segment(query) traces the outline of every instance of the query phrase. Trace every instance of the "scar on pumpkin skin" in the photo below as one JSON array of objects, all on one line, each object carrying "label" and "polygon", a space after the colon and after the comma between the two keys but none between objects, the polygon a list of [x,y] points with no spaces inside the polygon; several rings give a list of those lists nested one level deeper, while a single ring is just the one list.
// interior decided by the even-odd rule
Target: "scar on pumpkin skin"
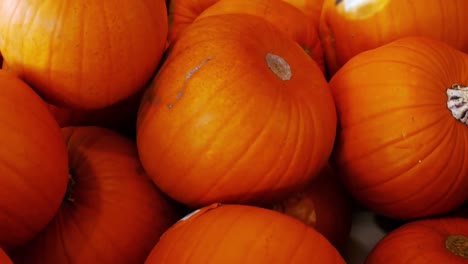
[{"label": "scar on pumpkin skin", "polygon": [[[176,96],[176,100],[178,100],[182,98],[187,82],[192,76],[194,74],[199,70],[200,70],[202,66],[206,64],[206,63],[214,58],[215,57],[208,57],[203,60],[197,65],[189,71],[186,75],[184,79],[184,82],[181,89],[177,92]],[[167,106],[170,110],[174,105],[174,103],[168,103]]]}]

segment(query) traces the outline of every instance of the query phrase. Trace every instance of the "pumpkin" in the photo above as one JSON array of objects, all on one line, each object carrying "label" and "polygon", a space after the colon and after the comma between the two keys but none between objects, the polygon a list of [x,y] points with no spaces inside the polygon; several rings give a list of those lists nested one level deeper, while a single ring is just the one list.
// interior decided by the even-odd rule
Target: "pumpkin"
[{"label": "pumpkin", "polygon": [[391,232],[383,237],[372,250],[367,257],[365,264],[378,264],[382,263],[403,264],[420,264],[435,263],[466,264],[468,260],[468,219],[442,217],[444,218],[424,219],[407,223]]},{"label": "pumpkin", "polygon": [[1,247],[0,250],[0,264],[13,264],[13,263],[9,257],[6,253]]},{"label": "pumpkin", "polygon": [[328,239],[336,248],[340,250],[344,249],[349,237],[352,221],[352,205],[351,200],[341,183],[333,168],[328,164],[321,171],[318,177],[315,178],[301,190],[293,194],[285,200],[275,203],[267,207],[298,219],[313,227]]},{"label": "pumpkin", "polygon": [[302,11],[308,17],[310,21],[312,21],[311,25],[312,25],[318,29],[319,25],[322,8],[324,0],[282,0],[294,6]]},{"label": "pumpkin", "polygon": [[286,196],[317,175],[319,171],[327,162],[334,144],[336,125],[336,115],[334,103],[328,84],[316,63],[293,41],[274,26],[259,17],[246,14],[226,14],[200,19],[187,28],[176,43],[143,98],[137,118],[137,144],[142,165],[158,187],[174,199],[191,207],[200,207],[214,202],[249,203],[266,202]]},{"label": "pumpkin", "polygon": [[48,101],[59,106],[80,109],[98,109],[114,104],[136,93],[152,76],[158,65],[166,45],[168,26],[165,0],[125,1],[100,1],[96,0],[76,1],[50,0],[2,0],[0,4],[0,49],[11,71],[16,73],[42,95]]},{"label": "pumpkin", "polygon": [[447,212],[454,209],[467,199],[468,179],[468,156],[466,152],[468,140],[468,55],[455,49],[440,41],[422,37],[407,37],[359,54],[345,64],[330,81],[338,113],[338,130],[335,148],[332,159],[350,193],[364,205],[378,213],[396,219],[409,219],[431,216]]},{"label": "pumpkin", "polygon": [[165,232],[150,254],[145,263],[147,264],[166,263],[176,264],[183,263],[198,263],[211,264],[224,263],[228,264],[241,263],[254,263],[258,264],[275,263],[280,264],[321,263],[325,264],[334,263],[346,263],[336,249],[319,233],[314,229],[300,221],[275,211],[253,206],[230,204],[213,204],[199,209],[183,218]]},{"label": "pumpkin", "polygon": [[319,31],[325,55],[327,67],[331,76],[345,63],[354,56],[366,50],[372,49],[400,38],[412,36],[429,37],[442,41],[457,49],[468,52],[468,31],[464,30],[466,23],[464,19],[468,4],[467,0],[433,0],[429,1],[420,0],[325,0],[323,5]]},{"label": "pumpkin", "polygon": [[312,24],[308,22],[308,17],[300,10],[288,3],[283,1],[261,0],[240,1],[236,0],[222,0],[215,3],[203,11],[195,20],[209,16],[216,15],[234,13],[243,13],[260,16],[273,24],[288,35],[300,45],[318,64],[323,72],[325,72],[323,57],[323,52],[316,28]]},{"label": "pumpkin", "polygon": [[57,212],[66,189],[68,169],[66,165],[67,161],[66,147],[58,125],[48,110],[44,101],[24,82],[15,76],[0,69],[0,132],[1,136],[0,164],[0,247],[9,250],[29,240],[37,233],[44,228]]},{"label": "pumpkin", "polygon": [[45,229],[31,241],[16,250],[10,254],[15,263],[142,263],[163,232],[180,218],[173,203],[157,189],[142,169],[138,158],[135,143],[109,129],[89,126],[62,128],[63,135],[62,140],[67,143],[70,163],[70,177],[67,194],[58,213]]}]

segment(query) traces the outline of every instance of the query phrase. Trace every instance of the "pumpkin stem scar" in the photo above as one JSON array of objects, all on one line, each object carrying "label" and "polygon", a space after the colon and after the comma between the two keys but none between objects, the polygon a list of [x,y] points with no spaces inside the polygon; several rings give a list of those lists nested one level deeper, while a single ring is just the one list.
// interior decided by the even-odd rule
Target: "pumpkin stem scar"
[{"label": "pumpkin stem scar", "polygon": [[[194,74],[201,69],[201,67],[214,58],[215,57],[208,57],[204,59],[187,73],[184,79],[183,85],[182,85],[181,89],[177,92],[175,100],[179,100],[181,99],[183,95],[188,81],[193,75]],[[174,103],[168,103],[167,106],[170,110],[174,105]]]},{"label": "pumpkin stem scar", "polygon": [[454,118],[467,125],[468,125],[468,86],[461,85],[457,84],[453,84],[452,86],[446,90],[447,98],[448,96],[447,103],[447,107],[451,112]]},{"label": "pumpkin stem scar", "polygon": [[468,258],[468,237],[464,235],[460,235],[456,234],[458,235],[450,235],[446,238],[445,243],[446,248],[451,252],[456,255],[461,257]]},{"label": "pumpkin stem scar", "polygon": [[290,66],[286,61],[285,59],[277,55],[271,53],[267,53],[265,56],[266,61],[268,66],[273,73],[282,80],[290,80],[292,76],[292,74]]}]

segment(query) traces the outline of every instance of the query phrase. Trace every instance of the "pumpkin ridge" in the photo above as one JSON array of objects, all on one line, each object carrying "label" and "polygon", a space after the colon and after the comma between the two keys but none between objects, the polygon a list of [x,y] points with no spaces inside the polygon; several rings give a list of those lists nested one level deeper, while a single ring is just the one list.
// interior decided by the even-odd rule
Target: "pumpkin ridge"
[{"label": "pumpkin ridge", "polygon": [[[236,167],[236,165],[240,163],[242,159],[246,159],[248,153],[252,148],[258,141],[261,136],[266,130],[266,128],[272,121],[274,119],[272,114],[270,114],[268,120],[265,121],[263,126],[259,128],[259,131],[253,135],[252,134],[252,139],[248,141],[251,144],[247,144],[244,150],[239,153],[235,159],[233,159],[229,166],[230,169],[226,171],[222,177],[218,177],[214,183],[199,199],[203,200],[203,198],[207,196],[221,183],[223,179],[228,178],[229,173],[232,173],[232,169]],[[280,96],[277,96],[274,103],[272,107],[271,113],[274,113],[279,104],[279,100]],[[251,187],[251,190],[256,188],[263,181],[259,181]],[[274,166],[271,166],[269,170],[273,171]],[[267,179],[266,175],[263,179]],[[213,143],[213,140],[209,141]],[[276,93],[279,94],[279,92]]]},{"label": "pumpkin ridge", "polygon": [[[381,150],[401,141],[401,138],[396,138],[384,143],[373,149],[368,151],[366,151],[366,153],[360,155],[353,158],[352,162],[360,161],[358,160],[366,158],[371,155],[372,155]],[[419,132],[427,130],[427,129],[440,123],[446,117],[442,117],[434,121],[418,130],[414,131],[410,134],[406,134],[405,138],[406,138],[417,135],[418,133]],[[351,161],[347,160],[341,161],[340,160],[339,164],[342,165],[346,164]],[[375,118],[378,116],[373,116],[370,118]],[[353,127],[351,126],[347,126],[346,128]],[[372,187],[374,186],[370,186],[368,187]]]}]

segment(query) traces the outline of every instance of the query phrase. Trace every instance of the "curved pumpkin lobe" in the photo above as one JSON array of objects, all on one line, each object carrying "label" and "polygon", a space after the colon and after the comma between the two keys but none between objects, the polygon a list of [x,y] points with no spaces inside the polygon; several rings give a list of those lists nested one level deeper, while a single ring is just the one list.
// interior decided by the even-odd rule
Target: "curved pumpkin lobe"
[{"label": "curved pumpkin lobe", "polygon": [[292,74],[290,66],[286,61],[285,59],[277,55],[271,53],[267,53],[265,57],[268,67],[282,80],[290,80],[292,76]]},{"label": "curved pumpkin lobe", "polygon": [[337,8],[337,11],[347,17],[354,19],[363,19],[369,17],[383,9],[389,2],[391,0],[336,0],[335,4]]},{"label": "curved pumpkin lobe", "polygon": [[446,238],[445,243],[445,245],[448,250],[454,254],[461,257],[468,258],[468,237],[463,235],[450,235]]},{"label": "curved pumpkin lobe", "polygon": [[447,102],[447,106],[451,112],[454,118],[467,125],[468,125],[468,86],[461,85],[457,84],[453,84],[451,88],[448,88],[446,92],[448,97]]}]

